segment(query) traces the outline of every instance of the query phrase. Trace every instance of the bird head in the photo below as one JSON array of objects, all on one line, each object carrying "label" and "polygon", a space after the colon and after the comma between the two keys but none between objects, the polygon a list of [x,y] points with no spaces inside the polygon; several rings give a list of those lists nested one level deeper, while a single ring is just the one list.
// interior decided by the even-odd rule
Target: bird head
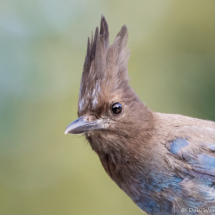
[{"label": "bird head", "polygon": [[139,129],[143,127],[147,130],[152,114],[150,110],[143,104],[130,86],[128,85],[127,64],[130,54],[130,52],[127,47],[128,31],[125,25],[121,28],[114,41],[113,44],[109,45],[109,34],[108,25],[103,15],[101,19],[100,30],[96,28],[94,36],[88,39],[87,49],[79,94],[78,113],[79,118],[70,124],[66,129],[65,133],[78,134],[85,133],[87,137],[100,134],[112,134],[116,136],[130,137],[135,136]]}]

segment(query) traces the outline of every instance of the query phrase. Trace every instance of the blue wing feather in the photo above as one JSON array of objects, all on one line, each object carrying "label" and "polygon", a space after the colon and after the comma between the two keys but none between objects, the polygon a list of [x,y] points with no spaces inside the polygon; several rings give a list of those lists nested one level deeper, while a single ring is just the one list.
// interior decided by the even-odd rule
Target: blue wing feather
[{"label": "blue wing feather", "polygon": [[178,154],[179,151],[184,147],[188,145],[189,145],[189,144],[186,139],[182,138],[178,138],[174,140],[173,140],[171,144],[170,145],[170,152],[172,152],[174,154]]},{"label": "blue wing feather", "polygon": [[[207,175],[212,176],[213,179],[215,175],[215,157],[212,156],[204,153],[196,154],[195,155],[193,154],[194,152],[189,150],[188,148],[186,149],[187,146],[190,146],[191,142],[190,144],[185,138],[178,138],[174,140],[169,144],[169,151],[174,154],[179,155],[179,157],[184,159],[187,163],[191,165],[192,168],[195,172],[200,173],[204,175]],[[215,144],[213,143],[207,145],[208,149],[210,149],[212,152],[215,151]],[[182,153],[182,157],[181,155],[180,153]],[[192,158],[192,159],[189,158],[193,157]]]},{"label": "blue wing feather", "polygon": [[215,157],[210,156],[205,154],[199,154],[198,156],[198,160],[201,165],[213,167],[215,168]]}]

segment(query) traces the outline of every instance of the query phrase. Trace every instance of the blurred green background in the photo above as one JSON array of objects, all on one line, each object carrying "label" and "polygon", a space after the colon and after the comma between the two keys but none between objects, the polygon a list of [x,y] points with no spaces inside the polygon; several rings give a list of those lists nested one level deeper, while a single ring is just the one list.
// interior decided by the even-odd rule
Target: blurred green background
[{"label": "blurred green background", "polygon": [[131,1],[123,0],[91,0],[10,0],[4,1],[0,0],[0,7],[0,180],[0,215],[7,215],[137,215],[143,214],[133,203],[109,178],[103,169],[97,156],[91,149],[83,137],[64,135],[64,131],[67,125],[77,118],[77,106],[79,86],[86,49],[87,38],[99,23],[101,14],[105,15],[109,23],[111,43],[123,24],[127,24],[129,31],[129,39],[128,44],[131,51],[131,56],[129,62],[129,75],[131,79],[131,85],[142,99],[152,110],[161,112],[182,114],[205,119],[215,120],[215,1],[209,0],[182,0],[178,1],[162,0],[135,0]]}]

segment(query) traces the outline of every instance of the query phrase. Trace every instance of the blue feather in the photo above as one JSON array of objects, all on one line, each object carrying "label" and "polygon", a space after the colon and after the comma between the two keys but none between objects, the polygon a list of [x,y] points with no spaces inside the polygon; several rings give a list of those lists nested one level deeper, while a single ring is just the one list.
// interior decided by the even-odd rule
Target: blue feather
[{"label": "blue feather", "polygon": [[205,154],[200,154],[199,156],[198,154],[198,159],[200,164],[206,166],[210,166],[215,168],[215,157],[210,156]]},{"label": "blue feather", "polygon": [[170,145],[171,149],[170,147],[170,152],[174,153],[172,154],[177,154],[182,148],[188,145],[189,145],[189,144],[186,139],[182,138],[178,138],[174,140]]}]

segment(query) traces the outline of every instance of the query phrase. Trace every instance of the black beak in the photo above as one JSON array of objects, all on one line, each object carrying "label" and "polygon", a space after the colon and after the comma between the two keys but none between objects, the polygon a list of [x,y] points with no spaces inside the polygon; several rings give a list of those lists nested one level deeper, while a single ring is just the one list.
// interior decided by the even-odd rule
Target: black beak
[{"label": "black beak", "polygon": [[66,135],[68,133],[73,134],[77,134],[86,133],[90,131],[103,129],[104,128],[103,121],[104,120],[100,119],[93,121],[88,121],[87,118],[89,117],[85,116],[82,116],[80,117],[69,125],[66,129],[65,132]]}]

